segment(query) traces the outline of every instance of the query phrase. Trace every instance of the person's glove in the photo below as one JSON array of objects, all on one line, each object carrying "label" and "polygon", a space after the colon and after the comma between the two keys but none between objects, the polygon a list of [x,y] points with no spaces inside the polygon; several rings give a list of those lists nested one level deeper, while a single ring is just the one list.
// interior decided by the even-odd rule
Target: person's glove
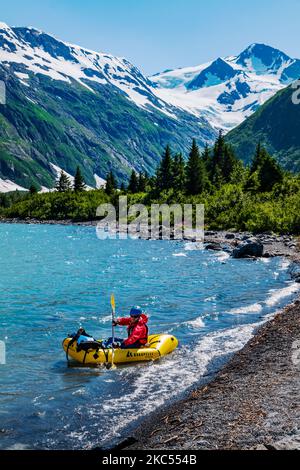
[{"label": "person's glove", "polygon": [[117,320],[113,320],[112,323],[112,324],[114,327],[118,326],[118,324]]}]

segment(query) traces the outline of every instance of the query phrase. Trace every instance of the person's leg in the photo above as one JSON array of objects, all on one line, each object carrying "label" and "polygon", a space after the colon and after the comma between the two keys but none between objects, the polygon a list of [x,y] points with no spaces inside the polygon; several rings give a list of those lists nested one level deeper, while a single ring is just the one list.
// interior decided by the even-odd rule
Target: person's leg
[{"label": "person's leg", "polygon": [[127,346],[126,345],[122,345],[121,348],[122,349],[137,349],[141,348],[142,345],[141,344],[138,340],[137,342]]}]

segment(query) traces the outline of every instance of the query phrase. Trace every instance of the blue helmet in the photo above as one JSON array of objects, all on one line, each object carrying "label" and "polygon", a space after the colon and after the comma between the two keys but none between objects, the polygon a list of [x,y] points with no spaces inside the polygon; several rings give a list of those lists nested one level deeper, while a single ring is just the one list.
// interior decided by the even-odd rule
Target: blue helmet
[{"label": "blue helmet", "polygon": [[137,306],[136,307],[132,307],[131,311],[130,312],[130,316],[133,317],[138,317],[142,315],[143,313],[143,311],[141,307]]}]

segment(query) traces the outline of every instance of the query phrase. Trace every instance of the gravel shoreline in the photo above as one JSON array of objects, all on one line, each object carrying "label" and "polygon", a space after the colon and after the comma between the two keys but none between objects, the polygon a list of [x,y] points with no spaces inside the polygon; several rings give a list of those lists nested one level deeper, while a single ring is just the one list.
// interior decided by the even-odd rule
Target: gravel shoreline
[{"label": "gravel shoreline", "polygon": [[209,249],[230,251],[237,247],[241,243],[246,240],[255,239],[255,241],[262,244],[264,248],[262,256],[266,258],[277,256],[282,256],[294,259],[298,259],[298,240],[291,235],[259,234],[254,235],[247,232],[235,233],[220,231],[212,232],[208,230],[205,234],[205,243],[211,248]]},{"label": "gravel shoreline", "polygon": [[118,447],[127,450],[210,450],[214,449],[231,450],[263,450],[300,449],[300,301],[298,300],[280,312],[270,321],[260,327],[250,342],[229,361],[209,384],[194,390],[189,397],[161,412],[154,414],[135,431],[132,438]]},{"label": "gravel shoreline", "polygon": [[[252,340],[225,365],[208,384],[200,386],[185,399],[161,411],[154,413],[137,428],[132,437],[118,447],[125,450],[286,450],[300,449],[300,301],[298,300],[275,315],[274,319],[262,325],[256,332]],[[300,259],[297,240],[292,237],[261,234],[256,236],[256,240],[264,245],[264,257],[283,256],[291,260],[290,275],[299,283]],[[252,234],[231,234],[227,232],[207,232],[205,239],[207,249],[231,251],[244,239],[251,238]]]},{"label": "gravel shoreline", "polygon": [[71,225],[76,226],[81,226],[96,227],[98,223],[99,222],[95,220],[82,222],[78,221],[78,222],[71,220],[68,219],[64,220],[41,220],[28,218],[24,219],[14,218],[0,218],[0,224],[14,224],[37,225],[60,225],[67,226]]},{"label": "gravel shoreline", "polygon": [[[275,234],[260,234],[254,235],[248,232],[238,232],[234,233],[226,231],[206,231],[204,243],[211,246],[207,248],[217,251],[229,251],[229,252],[245,239],[255,238],[259,242],[263,244],[264,248],[264,257],[283,256],[292,257],[299,252],[299,257],[296,255],[296,259],[300,261],[300,246],[293,235],[287,235],[279,236]],[[0,224],[14,224],[37,225],[56,225],[69,226],[92,227],[97,227],[99,221],[95,220],[87,221],[84,222],[68,220],[47,220],[43,221],[29,218],[25,219],[11,218],[0,218]],[[197,241],[192,237],[184,237],[183,241],[189,242]]]}]

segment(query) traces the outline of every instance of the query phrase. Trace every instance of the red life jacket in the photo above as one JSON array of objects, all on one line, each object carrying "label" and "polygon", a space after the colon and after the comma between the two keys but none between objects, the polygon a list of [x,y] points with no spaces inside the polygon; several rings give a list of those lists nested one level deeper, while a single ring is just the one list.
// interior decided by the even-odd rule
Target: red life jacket
[{"label": "red life jacket", "polygon": [[128,329],[128,339],[124,341],[125,345],[129,346],[138,342],[142,345],[147,344],[148,340],[148,334],[149,332],[147,324],[148,322],[148,317],[144,314],[142,314],[137,323],[132,323],[132,318],[124,318],[118,319],[118,324],[124,326],[128,326],[127,331]]}]

